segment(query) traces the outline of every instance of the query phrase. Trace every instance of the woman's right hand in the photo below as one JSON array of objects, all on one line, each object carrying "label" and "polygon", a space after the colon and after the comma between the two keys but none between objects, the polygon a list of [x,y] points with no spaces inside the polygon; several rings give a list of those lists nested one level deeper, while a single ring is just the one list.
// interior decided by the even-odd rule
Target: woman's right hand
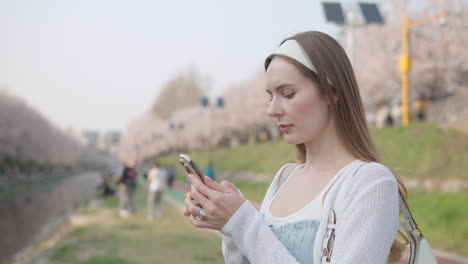
[{"label": "woman's right hand", "polygon": [[[190,175],[190,179],[192,183],[191,192],[187,193],[184,200],[186,211],[184,215],[188,216],[192,225],[199,228],[207,228],[217,230],[221,230],[235,212],[241,207],[245,200],[234,184],[228,182],[218,183],[205,176],[205,184],[196,176]],[[193,200],[199,201],[198,205],[193,204]],[[195,217],[201,215],[201,218]]]},{"label": "woman's right hand", "polygon": [[[236,186],[233,184],[227,181],[222,181],[218,184],[220,185],[226,188],[226,189],[237,190]],[[191,215],[187,208],[186,208],[184,212],[184,216],[189,217]],[[184,195],[184,200],[187,196],[192,194],[190,192],[186,192]],[[195,204],[195,205],[201,208],[200,204]],[[195,200],[191,197],[190,198],[191,200]],[[218,189],[220,189],[219,187]]]}]

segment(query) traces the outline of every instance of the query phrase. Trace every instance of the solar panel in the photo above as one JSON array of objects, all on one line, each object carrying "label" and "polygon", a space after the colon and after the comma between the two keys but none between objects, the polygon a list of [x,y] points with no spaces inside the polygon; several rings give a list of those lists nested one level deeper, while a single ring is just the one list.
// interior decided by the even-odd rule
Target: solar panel
[{"label": "solar panel", "polygon": [[374,23],[379,24],[383,24],[384,22],[382,17],[378,9],[377,4],[373,3],[359,3],[360,8],[365,20],[367,24]]},{"label": "solar panel", "polygon": [[344,24],[345,22],[344,14],[340,3],[332,2],[326,2],[322,3],[325,13],[326,20],[329,22],[333,22],[339,24]]}]

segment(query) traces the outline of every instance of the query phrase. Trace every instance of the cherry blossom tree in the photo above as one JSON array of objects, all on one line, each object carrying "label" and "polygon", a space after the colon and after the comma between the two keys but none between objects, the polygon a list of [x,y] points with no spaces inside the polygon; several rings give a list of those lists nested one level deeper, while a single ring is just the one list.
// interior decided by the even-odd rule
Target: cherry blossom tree
[{"label": "cherry blossom tree", "polygon": [[22,99],[6,91],[1,90],[0,93],[0,157],[7,156],[18,160],[27,161],[34,161],[42,163],[61,164],[73,164],[79,159],[81,151],[81,145],[65,132],[55,126],[51,123],[36,110],[31,107]]},{"label": "cherry blossom tree", "polygon": [[443,97],[455,92],[465,93],[468,88],[468,52],[464,45],[468,40],[468,36],[464,32],[468,32],[468,9],[462,1],[431,1],[427,7],[419,11],[407,12],[409,1],[403,0],[393,0],[391,4],[391,8],[386,15],[386,21],[384,25],[369,25],[355,30],[355,55],[354,66],[363,97],[365,102],[372,104],[377,104],[382,101],[399,101],[401,85],[401,77],[398,68],[398,59],[401,54],[401,40],[402,16],[405,11],[413,22],[418,20],[438,14],[443,10],[447,10],[448,14],[443,24],[435,22],[410,27],[410,50],[412,58],[412,68],[410,74],[410,97],[414,100],[420,95],[424,95],[432,99]]}]

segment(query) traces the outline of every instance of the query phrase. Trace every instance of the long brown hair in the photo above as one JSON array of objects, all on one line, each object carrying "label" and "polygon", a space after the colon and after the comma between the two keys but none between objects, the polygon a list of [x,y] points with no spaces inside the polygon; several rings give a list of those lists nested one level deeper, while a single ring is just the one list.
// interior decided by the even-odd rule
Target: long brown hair
[{"label": "long brown hair", "polygon": [[[296,40],[301,47],[316,70],[316,72],[314,72],[295,60],[287,57],[283,57],[294,64],[304,75],[311,79],[316,83],[321,94],[330,104],[332,114],[335,119],[335,123],[337,131],[345,146],[350,153],[361,160],[369,162],[381,162],[370,134],[365,117],[365,113],[354,72],[351,63],[348,58],[345,51],[337,41],[325,33],[314,31],[310,31],[297,34],[282,41],[284,42],[291,39]],[[391,263],[396,262],[401,258],[402,253],[408,244],[408,238],[399,230],[399,235],[393,243],[388,261]],[[406,203],[407,192],[404,183],[398,175],[393,173],[398,183],[399,191]],[[302,162],[306,161],[306,149],[304,144],[296,145],[298,153],[298,160]],[[270,60],[267,60],[267,68]]]}]

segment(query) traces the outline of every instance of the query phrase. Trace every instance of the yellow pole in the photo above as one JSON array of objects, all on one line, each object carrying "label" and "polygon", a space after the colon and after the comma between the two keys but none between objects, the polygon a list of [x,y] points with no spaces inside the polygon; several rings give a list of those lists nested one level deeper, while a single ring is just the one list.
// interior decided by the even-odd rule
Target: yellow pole
[{"label": "yellow pole", "polygon": [[402,52],[399,63],[400,72],[402,73],[402,89],[401,93],[402,113],[402,126],[408,126],[409,122],[409,73],[411,66],[411,60],[409,52],[409,31],[410,23],[409,19],[407,15],[403,15],[402,41]]},{"label": "yellow pole", "polygon": [[409,72],[411,68],[411,58],[409,48],[409,30],[411,26],[429,23],[430,22],[447,16],[447,11],[443,10],[440,15],[435,16],[420,20],[411,22],[406,14],[403,15],[402,40],[402,53],[400,57],[399,64],[399,69],[402,75],[402,89],[401,93],[402,109],[402,126],[408,126],[410,118],[409,117]]}]

